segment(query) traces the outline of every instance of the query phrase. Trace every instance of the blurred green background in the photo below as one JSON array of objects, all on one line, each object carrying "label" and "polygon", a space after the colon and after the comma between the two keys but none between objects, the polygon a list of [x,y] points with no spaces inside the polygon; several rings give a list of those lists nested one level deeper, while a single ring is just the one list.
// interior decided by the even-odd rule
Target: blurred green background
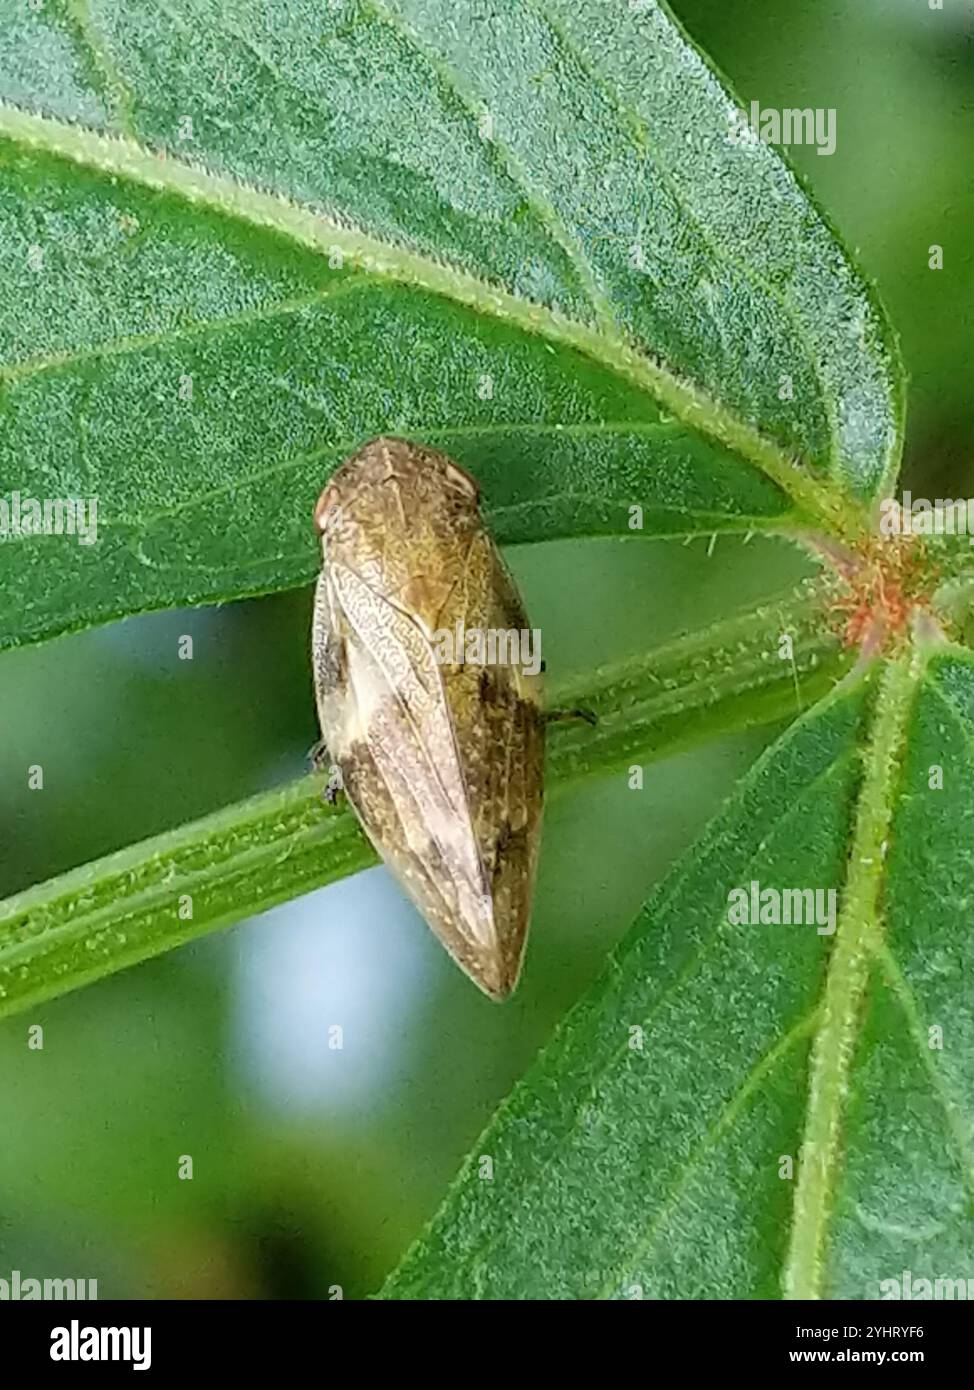
[{"label": "blurred green background", "polygon": [[[382,870],[373,870],[0,1026],[0,1275],[98,1278],[100,1297],[326,1297],[334,1284],[352,1298],[372,1292],[429,1215],[488,1117],[601,966],[653,883],[704,824],[771,733],[765,730],[654,766],[639,794],[618,777],[551,800],[528,961],[517,996],[501,1009],[485,1000],[451,963]],[[730,78],[744,104],[837,108],[838,148],[830,158],[799,147],[792,156],[880,291],[901,337],[911,379],[906,485],[926,495],[974,495],[974,409],[970,348],[974,295],[974,9],[958,0],[932,11],[925,0],[680,0],[675,11]],[[300,773],[316,734],[307,654],[310,594],[129,621],[0,659],[0,896]],[[722,539],[715,548],[638,540],[550,544],[510,553],[534,623],[543,629],[549,674],[559,677],[626,654],[792,582],[806,563],[784,543]],[[37,761],[46,769],[43,793],[25,789],[22,768]],[[195,660],[177,660],[179,635],[194,635]],[[945,269],[928,270],[928,246],[944,246]],[[27,1049],[28,1027],[43,1024],[44,1050]],[[194,1158],[193,1181],[177,1180],[182,1154]],[[343,1027],[343,1049],[328,1048],[332,1024]]]}]

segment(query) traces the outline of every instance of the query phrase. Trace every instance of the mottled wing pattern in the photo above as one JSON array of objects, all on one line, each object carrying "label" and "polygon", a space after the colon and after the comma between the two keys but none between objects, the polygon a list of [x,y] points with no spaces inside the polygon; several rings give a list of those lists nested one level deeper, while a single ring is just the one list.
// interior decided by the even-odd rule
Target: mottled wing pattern
[{"label": "mottled wing pattern", "polygon": [[496,999],[507,995],[517,979],[529,918],[541,823],[544,727],[538,676],[527,675],[517,657],[509,664],[447,663],[435,635],[445,629],[524,630],[528,625],[519,597],[478,514],[476,484],[445,456],[399,439],[372,440],[342,466],[320,498],[315,518],[324,539],[325,561],[316,596],[313,651],[321,732],[364,829],[450,953],[478,985]]},{"label": "mottled wing pattern", "polygon": [[[331,638],[321,647],[322,664],[329,672],[343,666],[346,681],[340,688],[332,687],[318,702],[323,735],[342,772],[346,793],[374,844],[457,961],[477,978],[484,959],[491,960],[497,953],[490,889],[482,868],[441,675],[429,645],[413,621],[378,595],[362,595],[360,579],[330,572],[319,600],[328,606]],[[361,624],[364,601],[374,610],[364,634],[342,601],[347,601]]]},{"label": "mottled wing pattern", "polygon": [[434,869],[436,890],[462,932],[480,947],[490,949],[493,942],[493,923],[452,722],[440,670],[430,644],[414,619],[368,587],[353,571],[337,564],[329,571],[336,598],[350,629],[347,658],[351,694],[360,713],[364,740],[374,766],[394,804],[408,849],[428,871]]},{"label": "mottled wing pattern", "polygon": [[[477,840],[493,902],[495,922],[504,926],[498,937],[501,973],[511,989],[516,981],[529,922],[540,840],[545,730],[540,676],[526,675],[518,664],[484,665],[464,664],[443,668]],[[526,631],[529,621],[497,549],[484,532],[471,545],[462,581],[455,588],[441,616],[441,626],[451,628],[460,620],[499,631]]]}]

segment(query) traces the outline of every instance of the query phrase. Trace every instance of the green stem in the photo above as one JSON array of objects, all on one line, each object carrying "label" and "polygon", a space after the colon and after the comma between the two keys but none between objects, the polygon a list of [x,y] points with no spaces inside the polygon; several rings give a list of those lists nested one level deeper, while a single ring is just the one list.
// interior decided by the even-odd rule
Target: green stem
[{"label": "green stem", "polygon": [[[0,902],[0,1018],[57,996],[366,867],[376,860],[350,812],[322,804],[323,775],[310,775],[282,788],[273,790],[69,872]],[[822,609],[829,587],[822,581],[668,645],[635,662],[598,673],[584,685],[555,691],[552,704],[593,710],[598,723],[552,724],[547,779],[555,791],[586,777],[626,770],[632,763],[660,757],[720,733],[789,718],[836,681],[848,659],[831,636],[823,636]],[[795,663],[778,657],[781,632],[794,633]]]}]

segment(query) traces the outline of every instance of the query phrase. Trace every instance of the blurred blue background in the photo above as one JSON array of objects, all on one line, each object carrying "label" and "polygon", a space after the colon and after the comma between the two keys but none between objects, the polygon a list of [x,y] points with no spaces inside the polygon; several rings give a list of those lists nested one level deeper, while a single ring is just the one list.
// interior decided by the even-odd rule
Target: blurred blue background
[{"label": "blurred blue background", "polygon": [[[434,1209],[465,1151],[571,1003],[583,992],[655,881],[704,824],[773,730],[655,764],[638,794],[617,777],[550,799],[533,933],[520,990],[503,1008],[486,1001],[452,964],[382,869],[372,870],[0,1026],[0,1274],[98,1278],[101,1297],[326,1297],[334,1284],[352,1298],[372,1292]],[[911,381],[906,484],[931,496],[974,494],[974,412],[969,349],[974,308],[974,11],[956,0],[933,12],[924,0],[764,0],[681,0],[675,11],[731,79],[744,104],[836,107],[839,147],[829,159],[798,147],[792,156],[880,289],[900,334]],[[3,656],[0,666],[0,895],[299,774],[316,735],[308,660],[309,592],[211,610],[160,614]],[[560,677],[630,653],[789,583],[806,570],[804,560],[782,542],[721,539],[715,549],[632,539],[529,547],[509,553],[534,623],[544,631],[548,674]],[[46,772],[42,794],[23,788],[22,767],[41,760]],[[945,270],[927,269],[930,244],[945,246]],[[180,635],[194,635],[195,660],[177,660]],[[43,1024],[44,1050],[27,1049],[27,1028]],[[178,1181],[178,1159],[193,1156],[194,1180]]]}]

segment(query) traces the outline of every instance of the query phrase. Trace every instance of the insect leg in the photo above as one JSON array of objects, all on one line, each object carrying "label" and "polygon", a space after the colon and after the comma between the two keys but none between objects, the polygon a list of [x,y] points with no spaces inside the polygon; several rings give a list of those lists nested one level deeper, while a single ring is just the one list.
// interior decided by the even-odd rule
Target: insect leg
[{"label": "insect leg", "polygon": [[312,765],[312,770],[319,773],[329,767],[331,761],[325,741],[320,740],[311,747],[306,755]]},{"label": "insect leg", "polygon": [[331,769],[328,781],[322,794],[325,801],[330,805],[335,805],[344,790],[344,783],[340,769],[335,764]]},{"label": "insect leg", "polygon": [[597,726],[598,720],[594,712],[583,708],[572,708],[546,711],[544,715],[546,722],[565,722],[577,720],[581,720],[593,726]]}]

